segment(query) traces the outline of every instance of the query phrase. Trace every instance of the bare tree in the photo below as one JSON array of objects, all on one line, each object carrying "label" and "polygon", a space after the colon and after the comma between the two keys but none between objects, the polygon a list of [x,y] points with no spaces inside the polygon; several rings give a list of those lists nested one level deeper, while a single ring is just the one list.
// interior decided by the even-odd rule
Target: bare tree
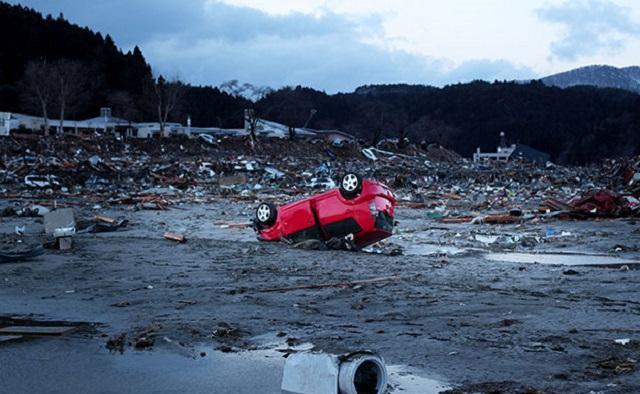
[{"label": "bare tree", "polygon": [[186,91],[186,87],[177,76],[168,81],[162,76],[158,76],[153,82],[154,105],[156,109],[160,127],[160,135],[165,137],[165,132],[166,124],[171,113],[174,111],[181,101]]},{"label": "bare tree", "polygon": [[51,77],[54,79],[55,99],[59,110],[59,121],[58,132],[62,134],[65,115],[65,111],[74,112],[83,101],[89,74],[86,67],[81,62],[62,59],[53,64],[53,72]]},{"label": "bare tree", "polygon": [[83,63],[66,59],[62,59],[54,62],[47,62],[46,60],[29,62],[26,67],[22,83],[23,98],[28,105],[38,108],[44,120],[45,136],[50,134],[49,112],[54,105],[59,109],[59,122],[58,131],[62,132],[65,113],[75,111],[85,100],[89,73]]},{"label": "bare tree", "polygon": [[25,69],[23,80],[21,81],[22,91],[22,98],[29,108],[38,108],[44,120],[44,131],[45,135],[49,135],[50,129],[48,115],[49,107],[51,106],[55,92],[53,81],[51,77],[53,73],[53,66],[45,60],[33,61],[28,63]]},{"label": "bare tree", "polygon": [[110,107],[112,107],[114,115],[120,117],[130,120],[136,120],[141,118],[141,115],[132,96],[129,92],[123,91],[114,91],[109,95],[107,99]]},{"label": "bare tree", "polygon": [[[249,130],[249,142],[252,149],[254,150],[258,144],[257,135],[257,127],[260,117],[260,110],[256,104],[274,90],[265,86],[257,86],[246,83],[236,90],[236,96],[242,94],[250,96],[251,103],[251,107],[246,109],[244,114]],[[235,82],[237,87],[237,81],[229,81],[227,84]]]},{"label": "bare tree", "polygon": [[299,86],[294,89],[290,88],[284,97],[284,100],[281,102],[283,118],[288,128],[289,140],[294,141],[296,137],[296,128],[303,126],[309,116],[310,112],[314,107],[313,103],[305,92]]},{"label": "bare tree", "polygon": [[249,131],[249,142],[252,149],[255,149],[258,143],[257,138],[257,128],[259,117],[257,113],[255,108],[251,108],[249,109],[245,109],[244,115],[245,117],[245,121],[248,127]]}]

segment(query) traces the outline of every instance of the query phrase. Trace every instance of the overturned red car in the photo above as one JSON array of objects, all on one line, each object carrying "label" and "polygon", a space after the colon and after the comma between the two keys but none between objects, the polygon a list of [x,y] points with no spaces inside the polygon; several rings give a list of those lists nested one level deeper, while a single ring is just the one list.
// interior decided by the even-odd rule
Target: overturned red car
[{"label": "overturned red car", "polygon": [[294,243],[310,239],[316,239],[327,241],[333,238],[352,237],[356,246],[362,248],[379,241],[392,235],[394,224],[394,211],[396,200],[391,190],[386,186],[376,181],[365,179],[354,173],[348,173],[342,177],[339,187],[301,200],[278,207],[270,203],[262,203],[256,208],[255,225],[260,240],[275,241],[283,240]]}]

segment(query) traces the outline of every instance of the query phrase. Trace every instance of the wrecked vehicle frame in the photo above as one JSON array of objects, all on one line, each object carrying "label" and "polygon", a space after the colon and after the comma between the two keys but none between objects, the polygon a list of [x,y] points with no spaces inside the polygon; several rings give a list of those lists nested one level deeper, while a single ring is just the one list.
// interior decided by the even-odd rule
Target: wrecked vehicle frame
[{"label": "wrecked vehicle frame", "polygon": [[311,239],[326,241],[337,238],[346,238],[354,243],[357,248],[362,248],[377,242],[392,235],[394,224],[394,209],[397,202],[392,191],[382,183],[360,177],[354,173],[347,173],[342,178],[339,187],[295,202],[283,205],[278,208],[272,203],[262,203],[256,208],[255,225],[259,240],[276,241],[282,240],[293,243]]}]

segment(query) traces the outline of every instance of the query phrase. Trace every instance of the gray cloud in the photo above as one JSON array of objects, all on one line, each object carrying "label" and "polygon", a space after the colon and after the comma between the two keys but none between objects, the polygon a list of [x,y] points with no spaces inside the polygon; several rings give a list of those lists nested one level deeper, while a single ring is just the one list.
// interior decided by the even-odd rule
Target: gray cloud
[{"label": "gray cloud", "polygon": [[[159,38],[180,36],[184,38],[211,37],[237,42],[246,41],[260,35],[271,35],[286,38],[301,36],[319,36],[352,31],[358,26],[348,19],[329,13],[317,18],[299,13],[293,13],[285,15],[270,15],[252,8],[232,6],[222,3],[210,3],[204,0],[177,1],[173,0],[94,0],[89,3],[81,0],[37,0],[17,1],[11,2],[23,4],[45,13],[57,14],[63,12],[66,18],[74,22],[86,25],[103,32],[109,32],[122,46],[129,46]],[[377,22],[370,18],[367,22]]]},{"label": "gray cloud", "polygon": [[255,9],[202,0],[179,1],[169,0],[94,0],[90,5],[80,0],[25,0],[19,2],[43,12],[56,15],[62,11],[66,18],[74,22],[111,35],[119,45],[128,48],[138,44],[156,71],[169,75],[177,73],[186,81],[196,84],[218,84],[231,79],[275,87],[300,84],[332,92],[351,90],[360,85],[375,83],[418,83],[439,85],[474,79],[506,79],[527,78],[533,75],[530,70],[515,67],[505,60],[472,60],[450,70],[447,60],[411,54],[406,52],[382,49],[364,42],[364,38],[381,37],[383,33],[382,19],[376,15],[358,19],[326,12],[319,16],[296,13],[284,15],[271,15]]},{"label": "gray cloud", "polygon": [[603,51],[614,52],[624,47],[626,38],[640,35],[640,25],[632,20],[629,9],[618,5],[609,0],[583,0],[579,1],[568,1],[558,6],[549,6],[537,10],[538,16],[545,21],[564,25],[567,31],[560,40],[552,42],[551,47],[552,57],[564,60],[575,60],[579,57],[594,55]]}]

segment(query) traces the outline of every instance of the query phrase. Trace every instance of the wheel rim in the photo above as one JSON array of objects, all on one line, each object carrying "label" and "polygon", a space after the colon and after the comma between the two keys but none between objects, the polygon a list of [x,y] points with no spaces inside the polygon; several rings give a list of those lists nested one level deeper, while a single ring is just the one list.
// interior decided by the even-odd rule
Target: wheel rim
[{"label": "wheel rim", "polygon": [[356,190],[358,186],[358,179],[356,175],[354,174],[349,174],[345,175],[342,181],[342,185],[344,190],[348,192],[352,192]]},{"label": "wheel rim", "polygon": [[261,205],[257,210],[257,217],[260,222],[264,222],[268,221],[271,215],[270,208],[266,205]]}]

